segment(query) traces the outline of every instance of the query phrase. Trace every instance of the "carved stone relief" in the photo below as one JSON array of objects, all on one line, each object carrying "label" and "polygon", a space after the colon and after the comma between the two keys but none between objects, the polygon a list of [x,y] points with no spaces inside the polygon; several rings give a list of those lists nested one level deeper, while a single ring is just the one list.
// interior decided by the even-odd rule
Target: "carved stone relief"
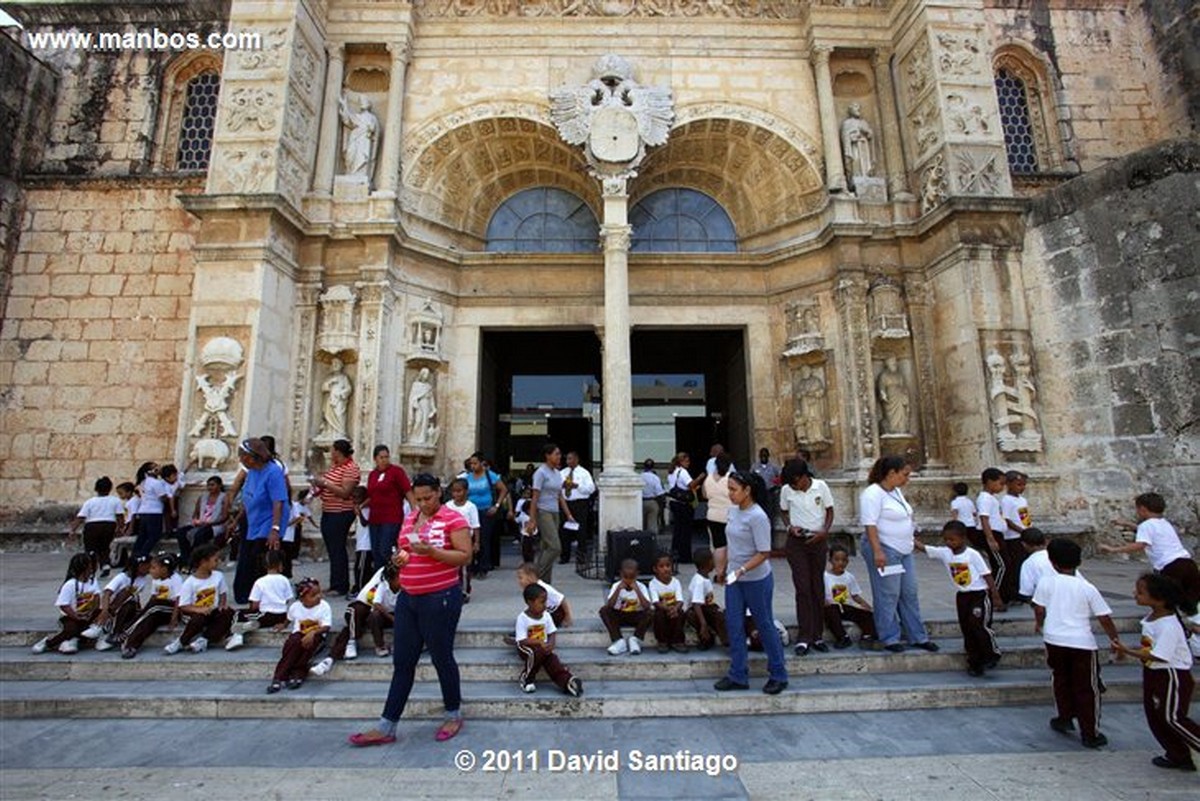
[{"label": "carved stone relief", "polygon": [[989,133],[992,128],[990,114],[975,100],[957,92],[952,92],[946,95],[945,106],[948,127],[958,135],[969,136]]},{"label": "carved stone relief", "polygon": [[202,469],[208,467],[217,468],[230,457],[230,447],[223,439],[238,437],[237,425],[229,413],[232,398],[241,377],[237,371],[245,359],[241,343],[231,337],[219,336],[211,339],[204,346],[199,357],[200,366],[194,377],[196,387],[203,398],[203,407],[188,433],[189,437],[196,439],[191,450],[191,457],[198,461]]},{"label": "carved stone relief", "polygon": [[818,302],[814,298],[790,302],[785,306],[786,324],[788,337],[784,357],[793,357],[819,351],[824,348],[824,342],[820,327],[820,310]]},{"label": "carved stone relief", "polygon": [[984,349],[984,366],[987,376],[987,393],[997,446],[1002,453],[1040,453],[1043,449],[1043,440],[1037,408],[1037,387],[1035,381],[1028,333],[1020,332],[1001,334],[985,332],[980,341]]},{"label": "carved stone relief", "polygon": [[274,170],[274,152],[269,146],[256,149],[221,149],[214,170],[216,176],[214,188],[219,192],[238,193],[257,193],[274,189],[268,181]]},{"label": "carved stone relief", "polygon": [[910,108],[914,106],[916,102],[933,83],[933,72],[930,46],[927,38],[921,37],[904,60],[903,73],[907,104]]},{"label": "carved stone relief", "polygon": [[319,61],[313,48],[298,34],[293,52],[291,68],[291,77],[294,84],[301,92],[303,96],[311,101],[315,98],[315,94],[319,89],[318,81],[319,75]]},{"label": "carved stone relief", "polygon": [[435,377],[428,367],[420,367],[409,386],[406,408],[406,442],[411,445],[436,447],[440,434],[436,396]]},{"label": "carved stone relief", "polygon": [[352,289],[345,285],[335,285],[319,296],[318,300],[321,308],[322,324],[317,340],[317,347],[319,351],[335,356],[345,351],[353,351],[357,346],[357,332],[354,326],[354,307],[357,299]]},{"label": "carved stone relief", "polygon": [[912,437],[912,426],[913,394],[906,370],[901,369],[899,360],[894,356],[887,356],[883,361],[883,366],[876,375],[875,384],[879,408],[880,435],[883,437],[892,436]]},{"label": "carved stone relief", "polygon": [[[491,16],[560,17],[666,17],[670,16],[787,19],[799,19],[804,11],[804,4],[791,0],[689,0],[414,0],[413,6],[419,18]],[[871,6],[871,0],[843,0],[839,5],[864,3]]]},{"label": "carved stone relief", "polygon": [[827,389],[824,364],[814,365],[805,364],[798,367],[793,374],[792,382],[793,390],[793,432],[796,444],[814,452],[818,452],[828,449],[831,444],[827,398]]},{"label": "carved stone relief", "polygon": [[868,295],[870,310],[870,324],[872,337],[880,339],[899,339],[908,338],[910,334],[902,293],[898,284],[889,278],[882,277],[873,282]]},{"label": "carved stone relief", "polygon": [[238,87],[231,92],[227,104],[229,109],[228,126],[231,131],[238,132],[247,127],[260,132],[272,131],[276,125],[278,99],[275,91],[260,87]]},{"label": "carved stone relief", "polygon": [[948,195],[948,189],[944,157],[940,152],[935,160],[925,169],[922,178],[920,199],[921,203],[922,213],[928,213],[945,201]]},{"label": "carved stone relief", "polygon": [[235,62],[240,69],[260,73],[265,70],[276,69],[282,67],[283,49],[287,41],[288,29],[283,27],[277,27],[261,32],[262,47],[258,49],[250,49],[237,51],[235,55]]},{"label": "carved stone relief", "polygon": [[409,344],[413,355],[428,359],[442,360],[442,331],[444,317],[432,300],[427,298],[420,309],[411,314],[409,322],[410,340]]},{"label": "carved stone relief", "polygon": [[917,162],[923,161],[942,141],[942,125],[935,94],[930,94],[909,112],[908,116],[913,134]]},{"label": "carved stone relief", "polygon": [[298,318],[298,329],[295,362],[296,370],[292,384],[292,425],[290,458],[293,463],[298,463],[305,459],[305,431],[304,422],[309,402],[309,390],[317,314],[319,286],[311,284],[301,284],[297,291],[296,309]]},{"label": "carved stone relief", "polygon": [[964,150],[957,153],[955,170],[956,190],[960,194],[995,195],[999,193],[1003,180],[1001,169],[1007,170],[1004,154],[1000,150],[975,152]]},{"label": "carved stone relief", "polygon": [[944,77],[964,77],[977,78],[983,68],[981,56],[982,49],[979,35],[973,32],[960,31],[956,32],[943,31],[935,34],[937,45],[936,61],[940,74]]},{"label": "carved stone relief", "polygon": [[350,378],[346,375],[344,362],[336,357],[331,360],[329,373],[321,385],[322,403],[322,426],[313,441],[320,443],[327,444],[339,439],[348,439],[348,416],[349,400],[353,392],[353,385]]}]

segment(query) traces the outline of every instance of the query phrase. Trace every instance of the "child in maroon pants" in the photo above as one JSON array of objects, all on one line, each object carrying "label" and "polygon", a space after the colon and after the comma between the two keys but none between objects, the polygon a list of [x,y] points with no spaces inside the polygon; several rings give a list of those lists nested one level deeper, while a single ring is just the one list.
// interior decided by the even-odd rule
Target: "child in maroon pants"
[{"label": "child in maroon pants", "polygon": [[60,614],[59,623],[59,632],[36,643],[32,648],[33,653],[40,654],[49,649],[55,649],[64,654],[73,654],[78,651],[79,639],[88,630],[99,612],[99,588],[94,578],[95,566],[89,554],[80,553],[73,556],[69,563],[66,579],[60,589],[56,602]]},{"label": "child in maroon pants", "polygon": [[728,646],[724,612],[715,600],[714,585],[710,575],[714,568],[714,555],[707,547],[695,550],[693,557],[697,573],[690,580],[688,591],[689,603],[687,613],[688,621],[697,630],[699,650],[708,650],[717,642]]},{"label": "child in maroon pants", "polygon": [[533,693],[536,689],[533,680],[540,669],[544,669],[552,681],[565,693],[573,697],[579,697],[583,691],[582,683],[562,663],[554,651],[555,645],[556,627],[550,614],[546,611],[547,591],[538,584],[531,584],[524,588],[523,596],[528,608],[517,617],[515,631],[516,647],[523,660],[523,668],[518,679],[518,684],[525,693]]},{"label": "child in maroon pants", "polygon": [[299,689],[309,671],[309,663],[323,645],[332,623],[332,611],[329,605],[322,597],[321,587],[317,579],[305,577],[297,585],[298,601],[294,602],[288,610],[288,618],[293,627],[292,632],[284,644],[281,657],[275,668],[273,680],[266,690],[268,694],[278,693],[286,685],[289,690]]},{"label": "child in maroon pants", "polygon": [[[636,560],[626,559],[621,564],[620,577],[611,587],[604,606],[599,614],[612,641],[607,653],[614,656],[627,653],[633,655],[641,654],[641,641],[652,622],[652,606],[648,588],[638,580],[638,564]],[[623,638],[620,630],[622,626],[632,626],[636,631],[627,640]]]},{"label": "child in maroon pants", "polygon": [[223,573],[215,569],[220,562],[220,550],[212,543],[205,543],[193,550],[193,572],[183,583],[178,602],[178,610],[185,625],[181,636],[164,647],[164,652],[173,655],[186,648],[195,653],[201,653],[207,649],[209,642],[222,640],[230,635],[235,612],[228,607],[228,589]]}]

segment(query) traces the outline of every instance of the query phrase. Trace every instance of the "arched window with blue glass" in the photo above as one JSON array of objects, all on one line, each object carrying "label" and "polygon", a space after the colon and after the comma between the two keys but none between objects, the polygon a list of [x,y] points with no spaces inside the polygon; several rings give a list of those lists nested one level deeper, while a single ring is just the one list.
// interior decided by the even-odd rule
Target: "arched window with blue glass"
[{"label": "arched window with blue glass", "polygon": [[487,250],[491,252],[522,252],[567,253],[596,252],[599,248],[599,225],[592,209],[579,197],[562,189],[551,187],[541,187],[521,191],[506,199],[493,214],[487,229]]},{"label": "arched window with blue glass", "polygon": [[629,220],[633,230],[631,252],[737,252],[737,236],[732,220],[722,206],[708,195],[696,190],[684,188],[669,188],[655,191],[640,200],[631,210]]}]

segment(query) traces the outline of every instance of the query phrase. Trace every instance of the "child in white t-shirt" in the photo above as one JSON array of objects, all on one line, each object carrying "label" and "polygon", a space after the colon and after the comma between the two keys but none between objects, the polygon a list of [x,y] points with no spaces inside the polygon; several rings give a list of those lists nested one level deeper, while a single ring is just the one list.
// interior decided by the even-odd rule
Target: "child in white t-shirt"
[{"label": "child in white t-shirt", "polygon": [[[651,602],[648,588],[638,580],[638,562],[633,559],[626,559],[621,563],[620,576],[613,584],[608,592],[604,606],[600,609],[600,616],[611,639],[608,653],[615,656],[626,653],[634,655],[641,653],[641,642],[652,622]],[[632,626],[635,630],[634,634],[626,640],[621,635],[621,626]]]},{"label": "child in white t-shirt", "polygon": [[661,552],[656,558],[653,570],[654,574],[648,585],[650,600],[653,606],[653,624],[658,652],[665,653],[673,650],[679,653],[687,653],[689,649],[685,640],[685,599],[681,583],[674,574],[672,558],[669,553]]},{"label": "child in white t-shirt", "polygon": [[281,657],[275,668],[273,680],[265,692],[272,694],[281,690],[286,685],[290,691],[300,687],[309,673],[310,661],[323,646],[332,624],[332,609],[323,598],[320,584],[316,579],[305,577],[299,582],[296,588],[298,599],[289,606],[288,619],[292,624],[292,632],[284,643]]},{"label": "child in white t-shirt", "polygon": [[1139,523],[1120,520],[1113,521],[1116,526],[1129,530],[1136,529],[1136,542],[1117,547],[1101,545],[1099,549],[1106,553],[1135,553],[1144,551],[1154,570],[1173,579],[1181,587],[1180,609],[1186,616],[1196,616],[1200,599],[1200,570],[1191,554],[1182,544],[1174,526],[1164,518],[1166,501],[1158,493],[1144,493],[1135,498],[1135,508]]},{"label": "child in white t-shirt", "polygon": [[[1001,588],[1001,596],[1004,597],[1005,580],[1007,573],[1003,556],[1005,524],[998,494],[1003,491],[1005,486],[1004,473],[997,468],[989,467],[981,473],[981,490],[976,499],[976,532],[971,541],[976,550],[988,559],[997,586]],[[1005,607],[998,607],[996,611],[1004,611]]]},{"label": "child in white t-shirt", "polygon": [[1055,573],[1046,551],[1047,539],[1043,531],[1035,527],[1029,527],[1021,534],[1021,542],[1027,553],[1027,557],[1021,568],[1018,592],[1022,600],[1028,601],[1032,599],[1038,584],[1046,576]]},{"label": "child in white t-shirt", "polygon": [[122,647],[121,656],[126,659],[134,658],[144,641],[160,627],[165,625],[173,630],[176,626],[180,617],[177,602],[183,587],[184,580],[176,570],[176,555],[164,552],[151,557],[149,573],[150,598],[138,618],[119,635]]},{"label": "child in white t-shirt", "polygon": [[81,523],[83,527],[83,550],[93,558],[102,578],[108,576],[111,568],[110,553],[112,542],[116,535],[117,529],[124,517],[124,505],[120,499],[112,495],[113,483],[108,476],[103,476],[94,483],[95,495],[84,502],[69,528],[68,535],[73,538]]},{"label": "child in white t-shirt", "polygon": [[1115,639],[1112,643],[1114,652],[1139,658],[1143,662],[1144,711],[1152,733],[1165,750],[1164,755],[1154,757],[1151,763],[1158,767],[1193,772],[1196,768],[1191,751],[1200,751],[1200,726],[1189,718],[1189,706],[1195,682],[1191,674],[1193,657],[1187,641],[1188,634],[1179,615],[1181,592],[1177,583],[1162,574],[1147,573],[1137,580],[1134,597],[1137,603],[1152,610],[1141,621],[1142,633],[1140,647],[1132,648]]},{"label": "child in white t-shirt", "polygon": [[728,646],[724,612],[716,602],[714,585],[711,575],[715,565],[712,551],[707,548],[698,548],[693,555],[693,561],[697,572],[689,582],[687,615],[690,623],[698,632],[698,650],[708,650],[718,641],[723,645]]},{"label": "child in white t-shirt", "polygon": [[60,614],[59,623],[60,630],[55,635],[42,639],[32,647],[33,653],[40,654],[49,649],[55,649],[64,654],[75,654],[79,649],[79,639],[89,628],[99,613],[99,587],[94,577],[94,563],[87,553],[80,553],[73,556],[69,562],[66,579],[61,586],[56,599],[56,606]]},{"label": "child in white t-shirt", "polygon": [[356,516],[355,547],[355,559],[351,581],[350,596],[356,595],[375,570],[373,563],[369,526],[370,508],[364,506],[367,499],[367,493],[366,486],[355,486],[351,491],[351,497],[354,502]]},{"label": "child in white t-shirt", "polygon": [[516,647],[523,661],[523,667],[518,679],[518,684],[524,692],[531,693],[536,691],[534,680],[539,669],[544,669],[549,677],[564,693],[573,697],[580,697],[583,692],[582,684],[559,659],[555,652],[556,626],[546,608],[547,592],[540,584],[530,584],[522,591],[527,608],[516,618],[515,631]]},{"label": "child in white t-shirt", "polygon": [[1023,494],[1027,485],[1027,475],[1019,471],[1012,470],[1005,474],[1006,489],[1000,500],[1000,507],[1003,520],[1001,530],[1003,538],[1003,554],[1005,573],[999,584],[1001,596],[1005,604],[1019,603],[1019,585],[1020,571],[1027,554],[1021,542],[1021,533],[1033,524],[1028,502]]},{"label": "child in white t-shirt", "polygon": [[244,645],[244,634],[257,629],[271,627],[275,631],[283,631],[287,624],[287,611],[295,596],[291,581],[283,573],[286,557],[282,550],[268,550],[265,557],[266,574],[255,581],[250,592],[248,609],[236,612],[236,621],[232,626],[232,633],[224,647],[230,652]]},{"label": "child in white t-shirt", "polygon": [[[470,532],[472,547],[472,559],[478,553],[480,546],[480,520],[478,508],[473,502],[468,499],[469,487],[468,482],[462,478],[455,478],[448,487],[452,499],[444,503],[447,507],[459,513],[467,523]],[[460,569],[460,580],[464,589],[464,603],[469,602],[472,585],[473,572],[465,566]]]},{"label": "child in white t-shirt", "polygon": [[913,547],[923,552],[930,558],[941,562],[947,567],[950,579],[956,589],[956,604],[958,621],[963,637],[967,660],[967,673],[972,676],[982,676],[985,670],[995,667],[1001,656],[994,634],[990,627],[993,602],[999,601],[998,590],[994,583],[989,566],[978,552],[967,546],[967,527],[958,519],[946,522],[941,533],[946,547],[928,546],[916,538]]},{"label": "child in white t-shirt", "polygon": [[185,626],[181,636],[164,647],[164,653],[175,654],[186,647],[196,654],[206,650],[209,642],[223,639],[230,635],[234,612],[227,604],[228,589],[223,573],[216,569],[220,562],[220,552],[214,543],[204,543],[193,551],[193,571],[181,588],[178,605]]},{"label": "child in white t-shirt", "polygon": [[376,657],[388,657],[391,653],[384,638],[384,632],[393,626],[396,601],[400,591],[399,568],[392,562],[377,571],[349,604],[344,614],[346,625],[334,639],[329,655],[310,670],[311,675],[321,676],[328,672],[337,660],[355,660],[358,656],[358,641],[364,631],[370,631],[374,640]]},{"label": "child in white t-shirt", "polygon": [[96,640],[95,648],[99,651],[109,650],[119,643],[122,634],[138,617],[141,611],[141,593],[148,586],[151,558],[147,556],[130,556],[124,569],[105,586],[100,598],[100,612],[95,621],[82,636]]},{"label": "child in white t-shirt", "polygon": [[1076,574],[1083,551],[1073,540],[1053,539],[1046,548],[1055,572],[1039,582],[1032,601],[1035,615],[1035,631],[1043,634],[1049,665],[1053,673],[1053,688],[1058,715],[1050,721],[1051,728],[1061,733],[1074,732],[1073,718],[1078,720],[1083,746],[1096,749],[1107,743],[1107,738],[1096,730],[1100,714],[1100,683],[1096,641],[1091,629],[1091,618],[1096,617],[1111,641],[1119,638],[1111,617],[1111,609],[1094,586]]},{"label": "child in white t-shirt", "polygon": [[970,531],[977,527],[975,504],[968,495],[968,485],[964,482],[958,482],[953,485],[954,495],[950,503],[950,507],[956,519],[960,521]]},{"label": "child in white t-shirt", "polygon": [[826,625],[834,636],[834,648],[844,649],[853,644],[844,627],[844,621],[849,621],[858,627],[861,633],[860,647],[870,647],[876,640],[876,629],[871,605],[862,595],[861,587],[854,574],[848,571],[849,553],[843,544],[830,545],[829,554],[830,569],[824,573],[825,597],[824,615]]},{"label": "child in white t-shirt", "polygon": [[560,629],[570,627],[574,621],[571,607],[564,594],[549,584],[540,580],[536,564],[526,561],[517,567],[516,576],[519,585],[523,591],[528,586],[532,584],[539,584],[547,593],[546,608],[554,621],[556,627]]},{"label": "child in white t-shirt", "polygon": [[286,558],[283,574],[290,578],[292,574],[292,567],[298,564],[300,560],[300,553],[304,542],[303,533],[305,522],[311,525],[313,521],[311,510],[308,504],[309,491],[306,487],[297,491],[296,500],[291,503],[287,526],[282,539],[282,548]]}]

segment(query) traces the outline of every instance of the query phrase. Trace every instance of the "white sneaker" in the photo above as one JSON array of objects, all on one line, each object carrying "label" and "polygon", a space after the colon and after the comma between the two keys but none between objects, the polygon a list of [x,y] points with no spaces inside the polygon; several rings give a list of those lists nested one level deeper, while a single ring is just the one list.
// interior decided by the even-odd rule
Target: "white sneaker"
[{"label": "white sneaker", "polygon": [[181,642],[178,638],[165,645],[163,649],[164,653],[171,655],[177,654],[183,647]]},{"label": "white sneaker", "polygon": [[607,650],[608,654],[615,656],[627,653],[629,650],[629,646],[625,639],[619,639],[611,644]]},{"label": "white sneaker", "polygon": [[62,642],[58,648],[60,653],[67,654],[73,654],[77,653],[79,649],[78,644],[78,639],[73,638]]},{"label": "white sneaker", "polygon": [[330,657],[327,657],[309,668],[310,675],[318,677],[326,675],[331,669],[335,661]]},{"label": "white sneaker", "polygon": [[347,660],[353,660],[357,658],[358,654],[357,649],[356,640],[350,639],[346,646],[344,658]]},{"label": "white sneaker", "polygon": [[37,654],[42,654],[47,650],[48,644],[48,638],[42,638],[41,640],[34,644],[31,648],[32,653]]},{"label": "white sneaker", "polygon": [[86,630],[82,632],[81,636],[88,639],[97,640],[105,634],[104,630],[101,625],[93,623]]},{"label": "white sneaker", "polygon": [[231,632],[234,634],[244,634],[258,629],[259,625],[257,620],[243,621],[245,622],[239,621],[234,623],[231,627]]},{"label": "white sneaker", "polygon": [[194,653],[202,653],[207,650],[208,642],[206,638],[202,636],[198,636],[188,647]]},{"label": "white sneaker", "polygon": [[641,653],[642,647],[639,639],[635,636],[630,636],[629,641],[628,650],[631,655],[636,655]]},{"label": "white sneaker", "polygon": [[521,685],[522,692],[527,693],[534,693],[536,690],[536,685],[531,682]]},{"label": "white sneaker", "polygon": [[225,646],[225,650],[230,651],[243,647],[244,643],[244,635],[240,633],[233,633],[227,640]]},{"label": "white sneaker", "polygon": [[576,676],[569,679],[566,688],[566,693],[572,697],[580,697],[583,693],[583,687],[581,682]]},{"label": "white sneaker", "polygon": [[114,644],[104,637],[97,639],[94,647],[96,651],[106,651],[113,648]]}]

